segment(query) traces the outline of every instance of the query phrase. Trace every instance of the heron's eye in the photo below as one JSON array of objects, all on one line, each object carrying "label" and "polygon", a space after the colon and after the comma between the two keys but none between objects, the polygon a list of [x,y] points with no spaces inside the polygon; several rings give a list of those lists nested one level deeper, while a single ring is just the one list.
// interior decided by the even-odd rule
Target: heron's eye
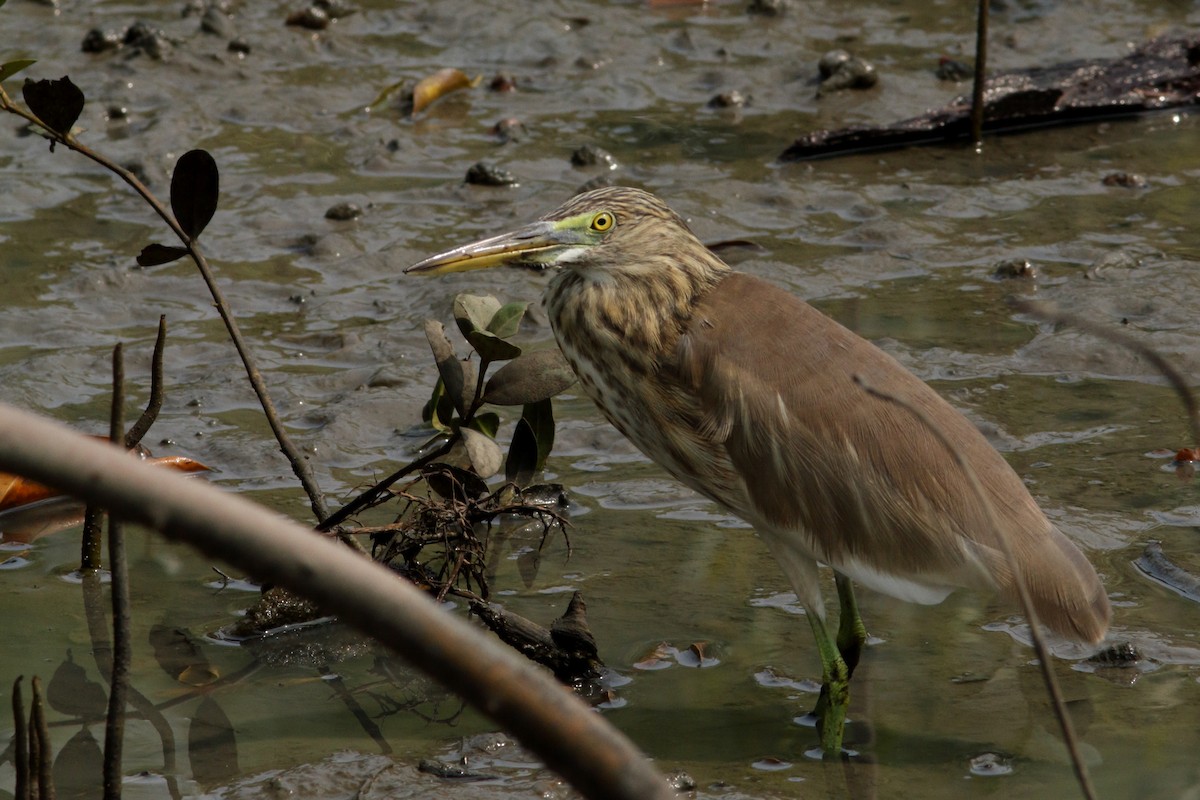
[{"label": "heron's eye", "polygon": [[613,227],[615,221],[612,213],[606,212],[601,212],[594,216],[589,227],[594,231],[604,233]]}]

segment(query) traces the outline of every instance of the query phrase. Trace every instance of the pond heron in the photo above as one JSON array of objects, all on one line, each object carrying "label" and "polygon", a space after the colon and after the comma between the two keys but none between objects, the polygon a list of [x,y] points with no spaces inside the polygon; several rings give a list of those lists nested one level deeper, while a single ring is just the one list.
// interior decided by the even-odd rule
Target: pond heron
[{"label": "pond heron", "polygon": [[[1097,644],[1106,634],[1111,609],[1103,585],[1087,559],[1043,514],[1014,470],[967,418],[886,353],[786,291],[760,279],[733,270],[696,238],[679,216],[649,192],[610,186],[580,194],[532,224],[433,256],[409,268],[409,273],[440,274],[500,265],[558,267],[544,298],[554,336],[587,393],[613,425],[674,477],[752,525],[769,546],[807,613],[822,661],[824,689],[817,710],[822,747],[827,754],[840,752],[850,677],[867,637],[853,595],[853,581],[902,601],[937,604],[956,588],[982,589],[1012,600],[1023,580],[1036,615],[1049,629],[1071,640]],[[827,625],[817,563],[832,567],[841,607],[836,633]],[[858,382],[902,401],[901,405],[869,395]]]}]

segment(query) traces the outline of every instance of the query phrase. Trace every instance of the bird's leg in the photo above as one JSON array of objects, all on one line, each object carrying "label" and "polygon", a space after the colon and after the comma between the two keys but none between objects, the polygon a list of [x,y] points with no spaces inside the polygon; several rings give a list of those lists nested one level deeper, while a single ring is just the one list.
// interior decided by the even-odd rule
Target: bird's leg
[{"label": "bird's leg", "polygon": [[826,757],[837,756],[841,754],[845,720],[849,699],[849,669],[840,651],[839,646],[830,635],[823,618],[810,611],[807,615],[817,643],[823,671],[823,683],[820,696],[813,713],[816,718],[822,749]]},{"label": "bird's leg", "polygon": [[867,639],[867,633],[859,612],[851,580],[839,573],[835,573],[835,581],[839,599],[840,612],[837,639],[837,647],[847,667],[848,677],[852,675],[859,661]]}]

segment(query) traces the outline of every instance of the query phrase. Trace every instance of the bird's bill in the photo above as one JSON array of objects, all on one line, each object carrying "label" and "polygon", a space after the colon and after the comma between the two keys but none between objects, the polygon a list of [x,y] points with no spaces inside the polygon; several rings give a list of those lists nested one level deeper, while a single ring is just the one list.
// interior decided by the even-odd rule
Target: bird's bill
[{"label": "bird's bill", "polygon": [[545,263],[552,260],[551,256],[570,243],[565,241],[561,230],[549,222],[539,221],[510,232],[458,247],[423,260],[405,270],[407,274],[439,275],[507,265],[512,266]]}]

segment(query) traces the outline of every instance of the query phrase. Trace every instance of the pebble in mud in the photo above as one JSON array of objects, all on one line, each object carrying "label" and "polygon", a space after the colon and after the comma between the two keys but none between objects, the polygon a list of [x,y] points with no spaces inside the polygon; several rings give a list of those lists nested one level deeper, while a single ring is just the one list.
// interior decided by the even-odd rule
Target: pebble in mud
[{"label": "pebble in mud", "polygon": [[518,182],[513,174],[492,164],[480,161],[468,168],[465,178],[466,184],[484,186],[517,186]]},{"label": "pebble in mud", "polygon": [[350,221],[356,219],[362,215],[363,211],[362,207],[357,204],[350,202],[343,202],[330,207],[325,213],[324,217],[329,220],[336,221]]},{"label": "pebble in mud", "polygon": [[573,166],[582,168],[591,167],[600,167],[612,170],[616,169],[618,165],[612,154],[602,148],[589,144],[585,144],[572,152],[570,161]]},{"label": "pebble in mud", "polygon": [[993,268],[992,276],[998,280],[1017,279],[1032,281],[1036,279],[1038,275],[1036,267],[1028,259],[1009,259],[998,262]]},{"label": "pebble in mud", "polygon": [[818,97],[832,92],[847,89],[865,89],[875,86],[878,81],[877,71],[871,63],[842,49],[835,49],[822,56],[818,63],[820,78],[818,89]]}]

